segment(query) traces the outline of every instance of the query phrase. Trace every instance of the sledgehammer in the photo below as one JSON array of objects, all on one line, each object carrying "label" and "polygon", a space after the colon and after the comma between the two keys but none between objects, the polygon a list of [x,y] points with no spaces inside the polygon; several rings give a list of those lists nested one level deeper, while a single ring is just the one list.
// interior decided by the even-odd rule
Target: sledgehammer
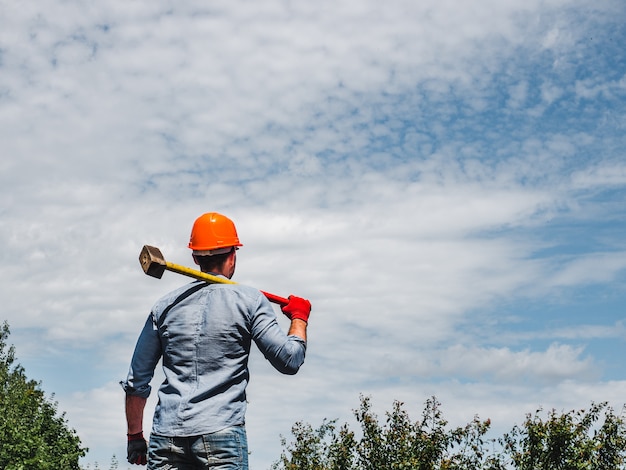
[{"label": "sledgehammer", "polygon": [[[147,275],[157,278],[161,278],[165,270],[174,272],[211,283],[236,284],[236,282],[206,273],[169,262],[165,260],[161,252],[158,248],[148,245],[144,245],[139,257],[140,264]],[[288,299],[269,293],[261,291],[269,301],[283,306],[289,303]]]}]

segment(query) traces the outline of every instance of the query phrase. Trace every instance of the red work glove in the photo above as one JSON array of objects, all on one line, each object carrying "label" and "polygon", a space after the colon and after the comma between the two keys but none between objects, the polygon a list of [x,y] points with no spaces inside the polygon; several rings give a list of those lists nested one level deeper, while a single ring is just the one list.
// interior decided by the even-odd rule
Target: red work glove
[{"label": "red work glove", "polygon": [[141,432],[134,434],[128,434],[127,453],[127,458],[128,462],[132,464],[143,465],[147,465],[147,444],[143,436],[143,432]]},{"label": "red work glove", "polygon": [[296,296],[290,295],[288,298],[289,301],[288,304],[281,307],[282,312],[291,320],[298,319],[308,322],[309,317],[311,309],[311,303],[307,300]]}]

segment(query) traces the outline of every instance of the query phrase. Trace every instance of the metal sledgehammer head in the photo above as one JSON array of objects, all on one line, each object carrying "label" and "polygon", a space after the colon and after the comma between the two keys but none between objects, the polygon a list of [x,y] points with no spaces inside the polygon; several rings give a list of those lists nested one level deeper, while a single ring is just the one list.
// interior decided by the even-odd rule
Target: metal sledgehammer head
[{"label": "metal sledgehammer head", "polygon": [[143,270],[148,275],[160,279],[166,269],[166,262],[161,252],[158,248],[152,246],[144,245],[144,246],[139,256],[139,260]]}]

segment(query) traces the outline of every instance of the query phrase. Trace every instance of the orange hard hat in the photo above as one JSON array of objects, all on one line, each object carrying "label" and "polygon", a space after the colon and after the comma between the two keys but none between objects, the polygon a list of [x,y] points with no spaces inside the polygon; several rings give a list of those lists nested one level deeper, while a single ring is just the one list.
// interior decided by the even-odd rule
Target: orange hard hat
[{"label": "orange hard hat", "polygon": [[227,217],[221,214],[214,212],[204,214],[196,219],[192,228],[189,245],[196,255],[214,255],[228,252],[233,247],[243,246],[239,240],[234,223]]}]

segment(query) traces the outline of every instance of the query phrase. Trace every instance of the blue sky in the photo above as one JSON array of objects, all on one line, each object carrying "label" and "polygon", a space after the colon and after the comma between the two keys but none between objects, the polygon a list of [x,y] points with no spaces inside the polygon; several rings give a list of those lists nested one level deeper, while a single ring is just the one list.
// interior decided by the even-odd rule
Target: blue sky
[{"label": "blue sky", "polygon": [[491,419],[495,435],[508,430],[536,408],[567,410],[606,400],[618,411],[625,403],[626,238],[626,105],[626,11],[621,0],[593,2],[563,0],[331,2],[304,4],[283,0],[252,2],[66,2],[42,0],[34,6],[0,5],[0,184],[1,294],[19,361],[55,400],[91,451],[83,463],[106,465],[114,453],[123,462],[125,429],[119,380],[124,377],[137,334],[156,298],[187,280],[170,273],[158,281],[142,274],[137,258],[143,244],[157,245],[171,262],[192,265],[186,244],[194,218],[207,211],[220,211],[235,220],[242,243],[235,280],[284,296],[295,293],[313,302],[307,363],[296,377],[281,377],[255,352],[251,362],[248,423],[252,468],[267,468],[280,454],[280,439],[298,419],[317,425],[326,417],[350,422],[360,394],[369,395],[381,415],[397,398],[417,420],[427,398],[437,396],[450,423],[467,424],[475,415]]}]

